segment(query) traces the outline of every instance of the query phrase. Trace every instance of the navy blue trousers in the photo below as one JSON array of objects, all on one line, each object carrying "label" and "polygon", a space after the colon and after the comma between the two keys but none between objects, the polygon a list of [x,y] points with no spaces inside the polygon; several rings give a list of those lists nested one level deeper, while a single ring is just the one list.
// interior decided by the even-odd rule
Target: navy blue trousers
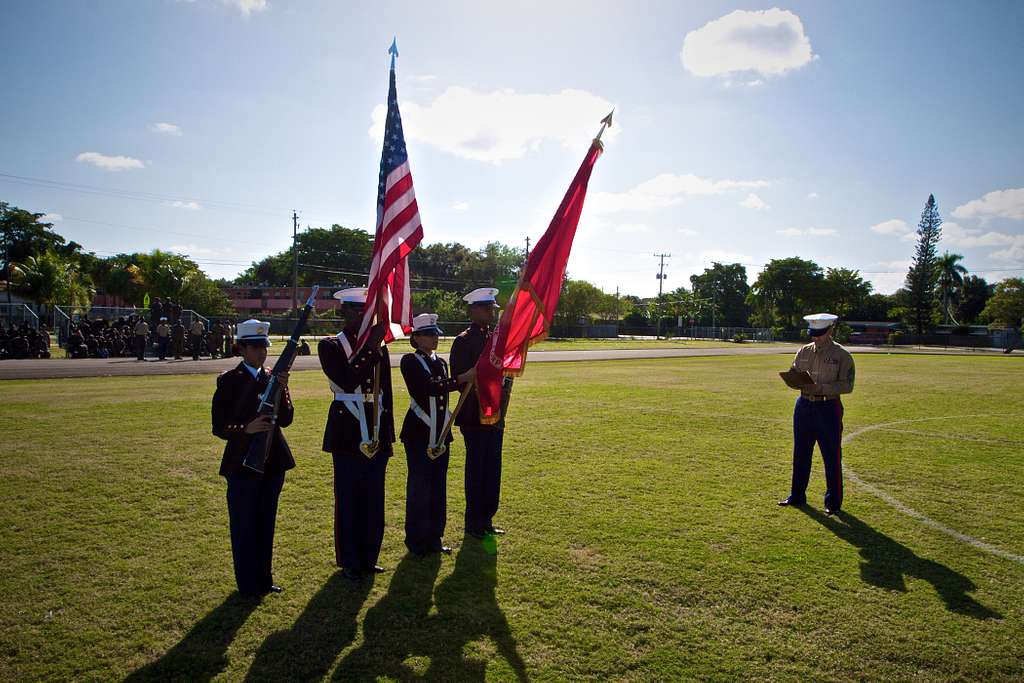
[{"label": "navy blue trousers", "polygon": [[486,426],[461,428],[466,448],[465,485],[466,508],[465,513],[465,531],[475,533],[485,533],[493,527],[492,519],[499,507],[503,429]]},{"label": "navy blue trousers", "polygon": [[412,553],[425,554],[440,551],[446,523],[446,482],[449,460],[449,451],[435,459],[429,458],[426,452],[426,444],[404,442],[408,469],[405,528],[405,544]]},{"label": "navy blue trousers", "polygon": [[272,584],[272,556],[276,517],[279,497],[285,478],[284,472],[261,475],[246,468],[240,468],[237,472],[227,475],[227,499],[233,562],[236,581],[239,592],[248,595],[259,595],[269,591]]},{"label": "navy blue trousers", "polygon": [[338,566],[356,571],[366,571],[372,569],[377,563],[383,539],[385,522],[385,475],[388,458],[386,453],[378,452],[373,458],[367,458],[361,454],[333,454],[335,507],[335,540],[336,562]]},{"label": "navy blue trousers", "polygon": [[843,406],[840,400],[812,401],[800,396],[796,402],[793,421],[794,439],[792,484],[789,500],[794,504],[806,503],[806,490],[810,476],[814,444],[818,444],[824,463],[827,490],[824,499],[824,507],[833,510],[840,510],[843,499],[843,487],[841,449],[843,425]]}]

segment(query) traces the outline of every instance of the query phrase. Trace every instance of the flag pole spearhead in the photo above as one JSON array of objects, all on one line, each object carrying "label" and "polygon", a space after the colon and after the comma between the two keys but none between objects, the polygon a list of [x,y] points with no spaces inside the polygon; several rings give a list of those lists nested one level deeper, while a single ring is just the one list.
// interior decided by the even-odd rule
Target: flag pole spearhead
[{"label": "flag pole spearhead", "polygon": [[395,60],[399,55],[397,47],[397,41],[396,37],[393,37],[393,41],[391,45],[388,50],[388,54],[391,55],[391,63],[390,68],[393,70],[395,67]]},{"label": "flag pole spearhead", "polygon": [[612,125],[614,110],[614,108],[608,115],[601,120],[601,127],[595,139],[595,143],[601,144],[601,138],[603,134],[604,130]]}]

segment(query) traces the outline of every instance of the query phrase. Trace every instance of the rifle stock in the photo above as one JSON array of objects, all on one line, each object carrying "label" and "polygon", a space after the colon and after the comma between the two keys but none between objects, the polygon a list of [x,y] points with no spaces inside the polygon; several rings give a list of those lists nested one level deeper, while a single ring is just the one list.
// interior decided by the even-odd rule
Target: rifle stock
[{"label": "rifle stock", "polygon": [[271,430],[253,435],[249,442],[247,453],[243,461],[243,465],[261,474],[265,472],[265,467],[276,428],[276,423],[283,392],[279,379],[280,374],[288,372],[297,354],[298,343],[315,304],[315,299],[319,286],[314,286],[311,294],[305,305],[295,328],[285,347],[275,364],[266,388],[261,395],[258,411],[258,417],[271,417],[274,426]]}]

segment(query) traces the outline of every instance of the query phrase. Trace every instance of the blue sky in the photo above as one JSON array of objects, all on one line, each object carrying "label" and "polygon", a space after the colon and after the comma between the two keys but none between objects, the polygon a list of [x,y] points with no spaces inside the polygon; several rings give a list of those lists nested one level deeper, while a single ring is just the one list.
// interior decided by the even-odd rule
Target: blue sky
[{"label": "blue sky", "polygon": [[253,260],[289,246],[292,208],[300,210],[302,226],[340,224],[372,230],[380,148],[378,127],[387,89],[387,47],[397,34],[399,95],[426,242],[458,241],[477,248],[490,240],[519,244],[542,233],[607,109],[616,106],[616,121],[593,179],[568,272],[610,290],[649,296],[657,291],[655,252],[669,253],[667,288],[677,287],[715,260],[744,262],[752,278],[768,259],[796,255],[830,266],[857,267],[885,293],[900,286],[913,249],[912,232],[928,194],[934,192],[947,225],[941,248],[965,254],[965,266],[991,280],[1024,275],[1024,88],[1019,87],[1024,69],[1024,2],[715,3],[711,2],[360,3],[241,0],[136,0],[123,2],[6,2],[0,68],[7,95],[0,127],[0,200],[53,215],[59,232],[102,254],[164,247],[192,255],[211,275],[232,277]]}]

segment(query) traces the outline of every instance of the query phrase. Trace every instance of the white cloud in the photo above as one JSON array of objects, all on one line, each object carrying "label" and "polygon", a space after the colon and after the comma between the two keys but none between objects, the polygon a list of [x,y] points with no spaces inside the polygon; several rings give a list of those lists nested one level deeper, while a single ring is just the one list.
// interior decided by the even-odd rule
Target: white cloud
[{"label": "white cloud", "polygon": [[715,180],[702,178],[692,174],[682,175],[663,173],[622,193],[601,192],[593,193],[588,199],[588,210],[597,213],[604,213],[627,210],[646,211],[668,207],[680,203],[687,197],[716,195],[738,190],[766,187],[771,183],[764,180]]},{"label": "white cloud", "polygon": [[1016,264],[1024,264],[1024,235],[1013,236],[1013,242],[1005,249],[994,252],[990,254],[991,258],[1004,262]]},{"label": "white cloud", "polygon": [[678,233],[688,237],[694,237],[699,235],[698,231],[688,228],[679,228],[677,231]]},{"label": "white cloud", "polygon": [[168,207],[177,208],[195,211],[203,209],[202,207],[197,201],[186,201],[176,200],[174,201],[164,202],[163,205]]},{"label": "white cloud", "polygon": [[914,241],[916,238],[916,231],[905,223],[902,219],[890,219],[870,227],[870,230],[878,234],[897,236],[903,241]]},{"label": "white cloud", "polygon": [[1024,188],[1018,188],[995,191],[987,193],[981,198],[970,201],[954,209],[953,216],[962,219],[970,219],[977,218],[984,222],[996,217],[1019,220],[1024,219]]},{"label": "white cloud", "polygon": [[77,161],[91,164],[108,171],[120,171],[130,169],[145,168],[144,162],[138,159],[126,156],[110,156],[95,152],[82,152],[76,158]]},{"label": "white cloud", "polygon": [[150,125],[150,130],[157,133],[174,136],[181,136],[182,134],[180,127],[174,124],[165,122],[158,122]]},{"label": "white cloud", "polygon": [[819,198],[819,196],[817,192],[812,192],[807,195],[807,199],[810,200],[815,200]]},{"label": "white cloud", "polygon": [[740,203],[740,206],[756,210],[765,210],[770,208],[757,194],[751,193]]},{"label": "white cloud", "polygon": [[994,231],[984,232],[979,229],[967,229],[954,222],[945,222],[942,226],[942,233],[941,246],[961,247],[965,248],[987,246],[1005,246],[1014,244],[1019,236]]},{"label": "white cloud", "polygon": [[650,227],[645,224],[616,224],[614,227],[615,231],[622,233],[645,233],[650,231]]},{"label": "white cloud", "polygon": [[726,264],[735,263],[749,263],[753,260],[749,255],[735,252],[714,249],[710,250],[701,251],[698,256],[700,263],[705,264],[709,264],[715,262]]},{"label": "white cloud", "polygon": [[452,205],[451,209],[455,211],[463,212],[468,211],[469,207],[469,203],[462,201],[463,202],[458,202]]},{"label": "white cloud", "polygon": [[63,216],[58,213],[46,213],[37,219],[37,223],[55,223],[63,221]]},{"label": "white cloud", "polygon": [[428,74],[422,75],[414,75],[404,77],[409,80],[416,83],[426,83],[434,81],[438,79],[438,75]]},{"label": "white cloud", "polygon": [[[485,93],[465,87],[451,86],[426,105],[410,101],[400,102],[404,130],[407,140],[423,143],[463,158],[494,163],[520,158],[537,149],[546,141],[554,141],[571,148],[584,149],[599,127],[599,122],[613,107],[612,103],[587,91],[568,89],[551,95],[520,93],[508,88]],[[383,103],[373,110],[369,136],[377,141],[382,141],[387,110]],[[614,139],[620,130],[617,124],[605,132],[603,140]]]},{"label": "white cloud", "polygon": [[[790,70],[799,68],[816,59],[799,17],[790,11],[775,8],[761,11],[737,10],[686,34],[680,56],[684,69],[699,77],[727,76],[734,74],[780,75]],[[763,79],[751,77],[746,83],[759,85]]]},{"label": "white cloud", "polygon": [[[248,17],[253,13],[257,13],[269,10],[270,4],[268,0],[221,0],[224,5],[237,9],[244,17]],[[176,0],[184,3],[191,4],[197,0]]]},{"label": "white cloud", "polygon": [[811,237],[834,236],[839,234],[837,230],[828,228],[821,228],[809,227],[805,229],[791,228],[776,230],[777,234],[787,237],[794,237],[807,236]]},{"label": "white cloud", "polygon": [[237,8],[243,16],[247,17],[251,14],[266,11],[270,6],[268,0],[223,0],[225,4]]},{"label": "white cloud", "polygon": [[907,272],[912,263],[910,260],[893,260],[873,263],[862,274],[864,278],[871,282],[877,292],[885,294],[890,294],[902,287],[905,281]]}]

